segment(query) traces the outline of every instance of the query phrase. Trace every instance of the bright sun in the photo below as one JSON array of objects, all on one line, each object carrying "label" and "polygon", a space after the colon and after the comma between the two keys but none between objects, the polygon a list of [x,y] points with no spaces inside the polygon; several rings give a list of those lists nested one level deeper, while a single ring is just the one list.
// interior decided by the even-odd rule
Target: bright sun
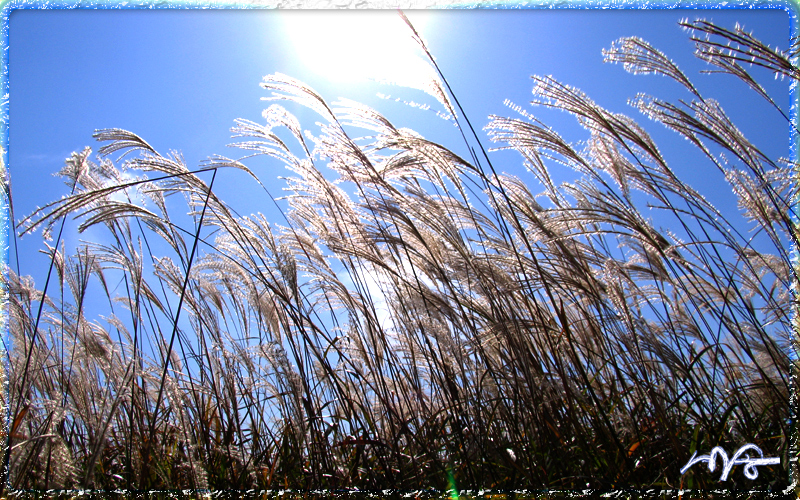
[{"label": "bright sun", "polygon": [[[422,51],[412,38],[410,29],[394,10],[374,11],[311,11],[287,12],[284,25],[288,39],[297,58],[316,72],[333,81],[351,83],[366,80],[386,81],[407,86],[417,87],[430,76],[430,67],[422,57]],[[421,29],[427,16],[415,14],[413,21],[417,30]]]}]

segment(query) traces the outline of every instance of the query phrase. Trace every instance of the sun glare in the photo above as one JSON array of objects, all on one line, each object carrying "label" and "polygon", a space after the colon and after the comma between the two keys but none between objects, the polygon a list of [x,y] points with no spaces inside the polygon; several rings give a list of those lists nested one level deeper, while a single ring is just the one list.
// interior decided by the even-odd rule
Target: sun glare
[{"label": "sun glare", "polygon": [[[423,57],[422,51],[412,38],[410,29],[394,10],[378,11],[305,11],[286,13],[284,28],[295,56],[304,64],[327,79],[339,83],[357,83],[367,80],[385,81],[405,86],[418,87],[429,77],[431,69]],[[415,15],[412,19],[419,32],[427,16]]]}]

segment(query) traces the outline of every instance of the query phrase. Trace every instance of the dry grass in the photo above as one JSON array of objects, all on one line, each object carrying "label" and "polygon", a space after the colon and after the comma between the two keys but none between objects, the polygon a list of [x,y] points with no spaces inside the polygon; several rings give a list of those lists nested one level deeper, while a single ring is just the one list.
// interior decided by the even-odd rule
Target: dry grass
[{"label": "dry grass", "polygon": [[[795,163],[766,156],[745,138],[713,99],[702,96],[671,61],[640,39],[622,39],[604,54],[631,72],[664,74],[686,87],[691,102],[672,104],[642,94],[632,101],[647,117],[682,134],[708,156],[708,167],[721,169],[738,199],[742,214],[722,214],[674,173],[641,124],[605,110],[577,90],[547,77],[534,77],[536,104],[570,112],[589,133],[585,145],[570,144],[537,119],[493,117],[486,128],[494,143],[519,152],[531,176],[521,179],[497,173],[443,78],[428,85],[478,154],[468,159],[393,124],[376,111],[347,100],[330,105],[306,85],[282,75],[269,75],[262,84],[278,102],[285,99],[317,111],[325,122],[310,141],[299,122],[276,102],[265,113],[266,124],[238,120],[234,131],[244,149],[280,160],[291,172],[286,221],[279,225],[259,215],[242,216],[214,194],[212,177],[238,167],[257,177],[239,162],[217,158],[193,172],[176,156],[162,156],[136,135],[122,130],[99,130],[100,150],[74,153],[61,172],[73,193],[35,212],[18,224],[24,234],[39,228],[56,237],[44,290],[8,268],[5,274],[11,339],[8,476],[10,490],[58,488],[321,489],[520,488],[721,487],[699,465],[681,478],[679,470],[693,454],[719,445],[731,452],[747,441],[782,459],[780,467],[762,467],[756,482],[735,471],[726,487],[771,489],[788,486],[793,293],[798,280],[789,249],[797,246]],[[699,56],[771,99],[739,63],[752,61],[786,78],[800,79],[791,55],[772,50],[742,32],[697,21],[686,25],[697,39]],[[77,216],[81,230],[96,225],[106,232],[105,242],[65,250],[60,235],[68,216]],[[572,184],[556,185],[549,174],[553,165],[567,165],[581,176]],[[90,319],[83,309],[90,299],[107,305],[105,315]],[[191,213],[195,228],[179,228],[168,210]],[[660,207],[659,228],[644,214],[648,203]]]}]

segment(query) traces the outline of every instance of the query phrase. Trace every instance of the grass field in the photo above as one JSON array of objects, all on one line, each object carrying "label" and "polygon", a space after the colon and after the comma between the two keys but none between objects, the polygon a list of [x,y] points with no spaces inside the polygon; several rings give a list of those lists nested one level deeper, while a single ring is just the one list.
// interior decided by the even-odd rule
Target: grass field
[{"label": "grass field", "polygon": [[[439,71],[425,87],[458,127],[471,155],[466,157],[390,122],[377,111],[348,100],[330,103],[301,82],[275,73],[261,83],[274,98],[260,123],[238,119],[234,133],[246,153],[269,156],[291,170],[284,220],[242,215],[214,193],[214,180],[237,168],[263,183],[243,160],[213,159],[197,168],[185,165],[179,155],[162,155],[134,133],[116,129],[98,130],[99,149],[74,152],[60,172],[67,184],[65,196],[16,221],[19,235],[41,230],[51,266],[44,284],[6,268],[4,289],[12,353],[9,363],[7,477],[9,490],[49,489],[334,490],[565,490],[637,488],[786,489],[790,483],[790,376],[796,355],[793,316],[796,312],[796,162],[767,156],[744,137],[712,96],[703,96],[668,58],[640,39],[620,39],[604,55],[629,72],[662,74],[686,88],[688,100],[672,103],[641,94],[632,101],[645,117],[640,121],[605,110],[580,91],[549,77],[533,77],[535,107],[560,109],[574,116],[587,133],[584,142],[575,145],[532,116],[493,117],[483,132],[473,127]],[[733,74],[766,100],[772,99],[749,72],[800,81],[795,52],[777,52],[737,28],[686,20],[685,27],[712,70]],[[723,214],[675,173],[646,130],[664,125],[701,150],[708,168],[724,173],[741,211]],[[782,464],[759,468],[757,480],[746,479],[739,466],[723,484],[701,464],[679,474],[691,457],[721,445],[729,454],[751,442]],[[483,147],[485,132],[496,147],[515,150],[528,172],[524,179],[501,173]],[[63,245],[62,230],[72,223],[104,233],[104,241],[69,249]],[[302,123],[281,105],[287,103],[312,109],[322,124]],[[574,169],[576,181],[557,185],[550,173],[554,167]],[[189,212],[193,227],[174,223]]]}]

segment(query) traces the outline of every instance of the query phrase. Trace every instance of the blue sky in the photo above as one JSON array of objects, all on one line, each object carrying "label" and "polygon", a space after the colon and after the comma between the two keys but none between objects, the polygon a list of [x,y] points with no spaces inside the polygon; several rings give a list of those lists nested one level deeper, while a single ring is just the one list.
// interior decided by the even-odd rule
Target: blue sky
[{"label": "blue sky", "polygon": [[[304,81],[329,101],[344,97],[369,104],[385,114],[396,126],[409,127],[466,155],[454,127],[434,114],[393,101],[395,96],[441,108],[422,91],[372,82],[370,77],[399,79],[410,74],[401,68],[414,64],[398,51],[401,24],[392,10],[379,15],[349,12],[313,12],[173,10],[15,10],[10,16],[8,34],[9,121],[8,160],[17,220],[69,190],[54,176],[71,152],[98,145],[91,136],[94,129],[113,127],[134,131],[161,152],[180,151],[191,169],[215,153],[238,159],[246,153],[227,147],[235,118],[260,121],[268,93],[258,86],[264,75],[279,71]],[[417,26],[476,128],[484,127],[490,114],[513,115],[503,103],[507,98],[547,122],[568,139],[577,141],[587,137],[570,116],[529,106],[533,75],[548,75],[580,89],[605,108],[630,115],[645,126],[677,172],[729,210],[736,210],[725,184],[711,172],[694,168],[696,162],[708,170],[712,167],[673,133],[648,120],[625,103],[641,91],[668,99],[690,98],[677,84],[659,76],[631,76],[618,65],[604,64],[601,51],[622,36],[640,36],[677,62],[705,95],[716,97],[751,141],[776,157],[789,155],[789,127],[778,114],[731,76],[697,74],[707,66],[693,57],[693,45],[677,24],[680,19],[702,17],[732,28],[737,21],[773,46],[789,48],[789,15],[781,9],[675,10],[517,10],[409,11],[408,16]],[[215,191],[242,214],[270,211],[270,202],[243,173],[226,172],[218,177]],[[23,274],[33,274],[41,287],[46,259],[36,255],[42,241],[38,232],[19,241]],[[259,158],[245,161],[275,196],[281,195],[283,168],[278,162]],[[785,111],[789,109],[788,82],[766,80],[766,87]],[[521,173],[519,156],[506,152],[495,154],[497,170]],[[299,112],[300,123],[309,128],[318,117]],[[93,236],[70,234],[67,246]],[[384,56],[397,63],[386,69],[376,63]],[[356,53],[361,64],[343,56]],[[576,176],[566,171],[562,181]]]}]

